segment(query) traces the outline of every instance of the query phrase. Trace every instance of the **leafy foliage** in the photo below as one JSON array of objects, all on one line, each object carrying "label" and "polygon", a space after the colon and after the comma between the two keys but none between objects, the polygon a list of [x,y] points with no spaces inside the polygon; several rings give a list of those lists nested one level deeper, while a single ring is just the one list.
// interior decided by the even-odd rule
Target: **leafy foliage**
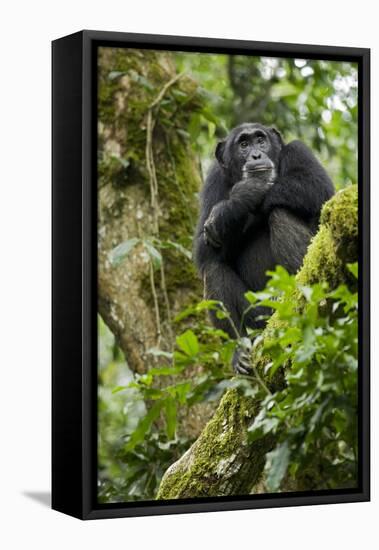
[{"label": "leafy foliage", "polygon": [[214,140],[213,133],[222,138],[228,129],[242,122],[260,122],[268,126],[273,125],[281,132],[285,140],[301,139],[316,152],[338,188],[357,182],[357,115],[358,72],[356,64],[347,62],[250,56],[235,56],[204,54],[191,54],[177,53],[176,58],[178,68],[192,75],[200,83],[207,106],[206,112],[213,112],[215,128],[209,129],[209,120],[197,113],[193,115],[190,124],[190,140],[201,149],[204,169],[208,168],[210,160],[213,156]]},{"label": "leafy foliage", "polygon": [[[147,389],[146,393],[139,391],[139,386],[128,367],[123,355],[115,343],[114,337],[99,316],[99,363],[98,367],[99,377],[98,404],[99,424],[98,445],[99,467],[98,496],[100,502],[118,502],[154,498],[158,484],[168,466],[184,452],[190,443],[187,439],[174,436],[175,416],[176,410],[168,399],[151,399],[153,392],[151,386],[152,380],[176,372],[170,367],[151,370],[140,386]],[[166,411],[167,431],[160,422],[160,414]],[[151,350],[159,355],[158,350]]]},{"label": "leafy foliage", "polygon": [[[357,293],[344,285],[330,291],[324,283],[301,287],[283,268],[278,267],[271,277],[265,290],[259,293],[248,292],[246,297],[254,305],[265,305],[275,310],[276,322],[269,339],[256,336],[253,347],[256,361],[261,355],[270,358],[263,373],[254,368],[252,377],[231,377],[230,360],[236,345],[244,345],[247,339],[231,340],[224,332],[209,326],[202,318],[204,310],[218,309],[221,314],[228,316],[222,305],[213,301],[203,301],[181,313],[177,320],[196,316],[197,324],[194,329],[188,329],[176,337],[176,349],[171,353],[154,348],[148,352],[157,358],[157,366],[142,375],[131,375],[111,340],[114,358],[100,371],[103,382],[112,381],[114,385],[107,389],[100,385],[100,461],[103,467],[100,495],[103,501],[109,501],[154,498],[161,478],[168,466],[182,455],[193,441],[181,432],[177,419],[196,403],[217,401],[228,388],[238,388],[242,393],[262,400],[262,409],[249,429],[251,442],[269,433],[275,433],[277,444],[267,456],[266,467],[268,491],[279,491],[286,479],[301,480],[306,488],[319,487],[328,488],[352,486],[356,483],[357,449]],[[114,370],[115,360],[124,371],[127,383],[121,384],[120,376],[108,375]],[[113,401],[113,410],[107,410],[103,405],[106,398]],[[350,269],[353,282],[357,274],[357,268],[354,264]],[[280,390],[272,390],[279,384],[275,378],[280,373]],[[302,298],[300,308],[296,293]]]},{"label": "leafy foliage", "polygon": [[257,391],[247,377],[233,378],[230,368],[231,357],[237,344],[236,340],[230,340],[227,334],[208,325],[203,319],[205,310],[218,308],[227,317],[227,313],[219,303],[214,301],[204,301],[184,311],[177,317],[178,321],[188,317],[197,316],[196,333],[189,328],[176,337],[176,348],[173,353],[154,348],[147,351],[161,363],[144,374],[132,374],[126,365],[124,357],[115,344],[114,338],[99,317],[100,350],[99,423],[100,428],[99,445],[100,478],[99,485],[99,497],[101,502],[118,502],[142,499],[154,499],[164,471],[187,450],[194,441],[179,429],[178,417],[187,415],[190,408],[198,402],[217,402],[228,388],[238,388],[247,395],[255,395]]},{"label": "leafy foliage", "polygon": [[[297,285],[295,278],[288,275],[280,266],[274,273],[265,292],[260,295],[248,295],[251,300],[270,307],[276,312],[276,325],[269,337],[259,351],[271,359],[266,365],[265,373],[268,378],[272,378],[279,367],[287,364],[284,375],[284,388],[273,392],[262,392],[262,409],[249,429],[251,440],[259,439],[266,433],[277,434],[277,445],[267,456],[266,468],[267,478],[267,488],[271,491],[279,490],[286,477],[301,483],[307,488],[339,488],[356,486],[357,480],[357,385],[358,315],[357,292],[342,284],[336,290],[330,290],[322,283],[307,287]],[[293,297],[296,292],[300,292],[303,303],[300,309]],[[350,272],[357,277],[357,265],[350,266]]]}]

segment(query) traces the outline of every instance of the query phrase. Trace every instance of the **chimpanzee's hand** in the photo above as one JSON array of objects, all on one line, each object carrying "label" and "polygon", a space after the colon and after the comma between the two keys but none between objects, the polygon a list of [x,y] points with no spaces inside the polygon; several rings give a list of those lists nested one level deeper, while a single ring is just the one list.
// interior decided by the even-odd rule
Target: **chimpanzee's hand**
[{"label": "chimpanzee's hand", "polygon": [[215,248],[220,248],[222,245],[222,241],[218,230],[217,225],[220,220],[220,215],[223,208],[221,204],[216,204],[212,209],[207,219],[204,224],[204,239],[206,244],[211,246]]},{"label": "chimpanzee's hand", "polygon": [[268,191],[272,188],[272,184],[260,179],[250,177],[235,184],[232,189],[230,195],[230,200],[245,204],[250,212],[256,212],[261,205]]}]

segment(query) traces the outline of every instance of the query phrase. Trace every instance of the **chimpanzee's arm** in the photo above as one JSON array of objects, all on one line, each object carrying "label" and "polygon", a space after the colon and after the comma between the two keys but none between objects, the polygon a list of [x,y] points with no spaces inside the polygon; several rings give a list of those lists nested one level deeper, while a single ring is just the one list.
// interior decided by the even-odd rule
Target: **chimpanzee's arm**
[{"label": "chimpanzee's arm", "polygon": [[206,243],[216,248],[222,248],[224,251],[235,245],[236,240],[241,236],[248,224],[250,228],[261,220],[259,213],[259,208],[269,187],[268,184],[258,181],[250,180],[244,180],[234,185],[230,193],[229,198],[221,201],[214,206],[204,224],[205,239]]},{"label": "chimpanzee's arm", "polygon": [[263,213],[267,215],[276,207],[287,209],[307,222],[317,224],[322,205],[334,194],[333,184],[326,172],[314,155],[302,142],[295,140],[282,148],[279,163],[277,181],[273,184],[265,197],[262,207]]},{"label": "chimpanzee's arm", "polygon": [[[258,221],[259,215],[252,213],[263,199],[263,192],[258,196],[255,190],[252,194],[246,181],[236,184],[231,191],[225,176],[216,164],[211,171],[202,190],[200,203],[201,211],[194,241],[194,259],[203,280],[206,298],[221,301],[230,314],[232,322],[226,319],[217,319],[216,315],[211,313],[214,325],[228,333],[233,338],[237,337],[235,331],[246,330],[240,326],[243,314],[249,305],[244,295],[248,288],[238,275],[227,263],[229,252],[238,250],[238,237],[248,225],[249,229]],[[207,244],[204,235],[204,225],[215,207],[220,210],[217,220],[221,227],[221,232],[224,239],[221,247],[214,247]],[[254,326],[254,315],[252,311],[245,320],[247,325]],[[229,232],[234,230],[234,234]]]},{"label": "chimpanzee's arm", "polygon": [[[201,273],[206,264],[214,260],[221,261],[227,259],[231,250],[235,248],[235,239],[233,243],[231,239],[237,237],[242,232],[248,217],[248,204],[244,204],[242,198],[238,199],[230,181],[219,165],[215,163],[211,169],[201,193],[200,199],[201,209],[194,241],[194,260]],[[253,222],[250,215],[249,223]],[[237,208],[233,213],[233,206]]]},{"label": "chimpanzee's arm", "polygon": [[294,274],[299,270],[302,264],[313,233],[309,225],[286,209],[278,208],[274,208],[269,215],[270,245],[275,264],[284,266],[290,274]]},{"label": "chimpanzee's arm", "polygon": [[218,250],[206,244],[204,237],[204,224],[208,217],[214,205],[229,197],[229,192],[228,183],[220,167],[215,163],[212,167],[208,175],[200,195],[200,202],[201,208],[198,222],[195,234],[194,241],[193,254],[195,263],[200,272],[203,273],[204,267],[208,262],[218,259],[220,255]]}]

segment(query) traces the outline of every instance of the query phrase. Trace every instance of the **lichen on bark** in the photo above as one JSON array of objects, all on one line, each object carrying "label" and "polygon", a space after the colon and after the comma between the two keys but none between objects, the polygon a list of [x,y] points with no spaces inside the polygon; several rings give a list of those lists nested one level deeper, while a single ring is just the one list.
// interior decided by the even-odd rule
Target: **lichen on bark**
[{"label": "lichen on bark", "polygon": [[[150,260],[145,248],[139,244],[133,248],[126,259],[118,266],[110,265],[109,254],[112,249],[128,239],[158,237],[161,241],[170,240],[190,250],[193,222],[197,216],[196,196],[201,184],[198,162],[185,133],[192,115],[203,106],[197,83],[186,75],[178,76],[170,53],[159,51],[100,47],[99,52],[98,110],[98,276],[99,312],[115,336],[132,370],[145,373],[154,359],[146,352],[157,344],[157,330],[154,297],[158,305],[161,324],[160,347],[169,349],[169,309],[173,315],[201,297],[201,288],[191,261],[176,250],[162,249],[165,283],[158,269],[154,274],[155,294],[152,289]],[[152,206],[151,183],[147,159],[149,111],[154,119],[149,152],[152,157],[156,174],[158,201]],[[167,84],[167,89],[153,111],[151,106]]]},{"label": "lichen on bark", "polygon": [[[273,442],[270,438],[249,443],[247,436],[247,428],[259,409],[259,402],[241,395],[235,389],[226,391],[217,410],[196,441],[181,458],[168,469],[162,479],[157,499],[172,499],[207,496],[240,495],[256,492],[256,488],[261,479],[266,454]],[[297,276],[297,280],[304,285],[326,280],[332,288],[349,280],[349,273],[346,267],[346,263],[357,261],[358,249],[358,197],[357,186],[353,185],[339,192],[323,206],[319,230],[309,246],[303,265]],[[258,353],[252,359],[255,366],[264,377],[264,367],[268,359]],[[273,328],[278,321],[273,314],[263,333],[263,339],[269,338]]]}]

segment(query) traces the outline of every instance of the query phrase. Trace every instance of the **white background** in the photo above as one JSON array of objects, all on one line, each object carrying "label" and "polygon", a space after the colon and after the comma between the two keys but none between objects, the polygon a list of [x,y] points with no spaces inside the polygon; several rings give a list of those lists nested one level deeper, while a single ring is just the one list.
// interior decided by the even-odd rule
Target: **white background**
[{"label": "white background", "polygon": [[[46,503],[50,480],[50,108],[50,41],[83,28],[135,32],[368,47],[372,48],[372,72],[373,142],[372,191],[374,211],[378,208],[377,176],[378,124],[378,22],[374,1],[328,0],[210,1],[184,0],[30,1],[2,2],[1,10],[0,87],[0,156],[1,286],[0,318],[1,328],[0,461],[0,544],[4,549],[23,548],[126,548],[159,549],[184,548],[230,548],[335,549],[378,548],[378,479],[377,426],[379,395],[373,363],[373,499],[371,503],[143,518],[82,522],[50,510]],[[377,290],[373,290],[373,353],[378,351],[376,332],[378,325]],[[373,287],[376,283],[377,255],[375,249],[379,215],[373,215]]]}]

